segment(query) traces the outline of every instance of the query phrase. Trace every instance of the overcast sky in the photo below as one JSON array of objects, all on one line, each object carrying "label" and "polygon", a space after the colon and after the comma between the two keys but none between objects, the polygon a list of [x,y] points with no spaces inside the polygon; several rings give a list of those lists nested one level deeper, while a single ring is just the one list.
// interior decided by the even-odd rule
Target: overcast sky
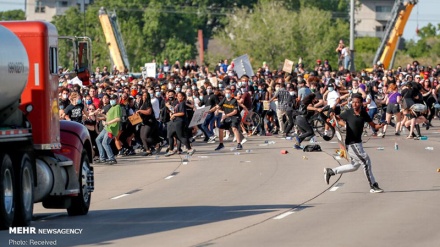
[{"label": "overcast sky", "polygon": [[[417,39],[416,32],[417,26],[420,28],[425,26],[429,23],[433,23],[436,27],[440,22],[440,15],[436,13],[440,10],[440,0],[419,0],[418,4],[416,4],[405,28],[403,36],[406,39]],[[25,9],[25,0],[0,0],[0,11],[3,11],[15,9]]]}]

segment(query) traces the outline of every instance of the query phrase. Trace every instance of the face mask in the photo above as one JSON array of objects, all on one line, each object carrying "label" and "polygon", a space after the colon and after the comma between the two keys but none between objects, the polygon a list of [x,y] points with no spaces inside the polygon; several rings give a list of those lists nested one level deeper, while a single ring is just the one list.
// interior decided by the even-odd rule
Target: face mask
[{"label": "face mask", "polygon": [[251,81],[249,81],[249,85],[252,86],[253,84],[253,82]]},{"label": "face mask", "polygon": [[77,99],[77,104],[81,104],[82,102],[82,100],[81,99]]},{"label": "face mask", "polygon": [[228,100],[229,99],[231,98],[231,94],[225,94],[225,96]]},{"label": "face mask", "polygon": [[349,94],[353,93],[352,92],[352,90],[348,90]]},{"label": "face mask", "polygon": [[193,90],[197,90],[197,87],[193,86],[192,88]]},{"label": "face mask", "polygon": [[199,96],[199,99],[202,100],[203,100],[203,96]]},{"label": "face mask", "polygon": [[261,94],[262,90],[263,92],[262,88],[258,88],[258,90]]},{"label": "face mask", "polygon": [[160,92],[156,92],[155,95],[156,97],[160,97],[161,95],[161,93]]},{"label": "face mask", "polygon": [[149,93],[151,99],[152,97],[153,99],[154,95],[153,93]]},{"label": "face mask", "polygon": [[181,88],[176,88],[176,92],[181,92]]},{"label": "face mask", "polygon": [[332,87],[330,87],[328,88],[329,92],[335,91],[334,90],[334,88]]},{"label": "face mask", "polygon": [[223,87],[223,84],[218,84],[218,87],[221,88]]},{"label": "face mask", "polygon": [[254,90],[258,90],[258,87],[256,86],[254,86]]},{"label": "face mask", "polygon": [[314,93],[316,90],[317,89],[310,89],[312,90],[310,91]]},{"label": "face mask", "polygon": [[244,94],[245,93],[248,91],[246,88],[242,88],[241,90]]},{"label": "face mask", "polygon": [[110,100],[110,104],[113,106],[116,105],[116,100]]},{"label": "face mask", "polygon": [[242,82],[238,82],[238,86],[241,87],[243,85]]},{"label": "face mask", "polygon": [[207,92],[208,95],[212,93],[212,89],[208,89]]},{"label": "face mask", "polygon": [[173,85],[174,84],[168,84],[167,88],[171,90],[174,88]]},{"label": "face mask", "polygon": [[294,91],[289,91],[289,93],[292,97],[294,95]]},{"label": "face mask", "polygon": [[192,94],[190,93],[185,94],[188,96],[186,97],[192,97]]},{"label": "face mask", "polygon": [[281,88],[277,87],[275,88],[276,90],[277,91]]},{"label": "face mask", "polygon": [[69,98],[68,97],[68,95],[66,94],[62,94],[62,98],[65,99]]},{"label": "face mask", "polygon": [[88,105],[92,104],[92,100],[87,100],[86,103]]},{"label": "face mask", "polygon": [[168,99],[171,101],[175,100],[174,99],[174,97],[169,97]]}]

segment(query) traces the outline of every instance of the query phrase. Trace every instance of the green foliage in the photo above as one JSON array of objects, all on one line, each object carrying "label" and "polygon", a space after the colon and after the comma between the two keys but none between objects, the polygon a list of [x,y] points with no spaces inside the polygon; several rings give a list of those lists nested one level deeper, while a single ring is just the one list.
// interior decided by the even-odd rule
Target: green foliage
[{"label": "green foliage", "polygon": [[335,51],[337,42],[340,38],[348,36],[348,24],[340,20],[332,20],[330,12],[312,8],[305,7],[299,11],[291,11],[284,7],[283,2],[261,1],[250,12],[249,8],[235,9],[235,15],[230,17],[230,22],[225,28],[225,32],[219,34],[223,39],[226,44],[230,45],[233,53],[237,56],[244,54],[249,54],[252,64],[261,64],[266,60],[273,69],[281,68],[285,58],[296,61],[301,56],[306,65],[313,65],[316,59],[329,59],[332,65],[337,63],[337,57]]},{"label": "green foliage", "polygon": [[376,37],[357,37],[354,42],[356,53],[375,53],[380,45],[380,39]]},{"label": "green foliage", "polygon": [[4,21],[13,20],[24,20],[26,19],[24,10],[19,9],[17,10],[12,10],[8,11],[0,12],[0,20],[6,20]]}]

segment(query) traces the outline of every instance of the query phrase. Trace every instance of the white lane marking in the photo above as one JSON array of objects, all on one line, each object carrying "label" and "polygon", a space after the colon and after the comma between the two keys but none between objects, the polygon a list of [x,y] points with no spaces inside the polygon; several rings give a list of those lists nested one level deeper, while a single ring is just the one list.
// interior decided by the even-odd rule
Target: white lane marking
[{"label": "white lane marking", "polygon": [[333,192],[337,190],[338,189],[340,188],[338,187],[333,187],[328,191],[332,191]]},{"label": "white lane marking", "polygon": [[289,212],[284,213],[273,218],[274,219],[278,220],[288,216],[289,215],[293,214],[295,212],[291,211],[287,211]]},{"label": "white lane marking", "polygon": [[128,194],[124,194],[117,196],[110,199],[117,199],[130,195]]},{"label": "white lane marking", "polygon": [[252,161],[240,161],[240,163],[250,163]]},{"label": "white lane marking", "polygon": [[169,175],[171,176],[168,176],[164,179],[170,179],[175,176],[173,175]]},{"label": "white lane marking", "polygon": [[337,184],[328,191],[331,191],[333,192],[337,190],[345,184],[343,183],[339,183]]},{"label": "white lane marking", "polygon": [[336,142],[332,141],[334,142],[328,142],[331,144],[335,144],[339,142]]},{"label": "white lane marking", "polygon": [[339,156],[333,156],[336,158],[334,159],[341,160],[341,157]]},{"label": "white lane marking", "polygon": [[187,165],[189,163],[187,162],[183,162],[182,161],[183,165]]}]

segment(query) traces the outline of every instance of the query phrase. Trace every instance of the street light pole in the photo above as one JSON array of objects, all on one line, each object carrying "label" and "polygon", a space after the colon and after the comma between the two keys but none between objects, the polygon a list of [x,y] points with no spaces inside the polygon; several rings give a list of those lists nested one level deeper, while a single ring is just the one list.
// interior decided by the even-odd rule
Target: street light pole
[{"label": "street light pole", "polygon": [[355,11],[355,2],[354,0],[350,0],[350,45],[350,54],[351,58],[350,67],[350,71],[353,72],[355,71],[354,58],[354,51],[355,53],[354,44],[354,33],[355,17],[354,19]]}]

